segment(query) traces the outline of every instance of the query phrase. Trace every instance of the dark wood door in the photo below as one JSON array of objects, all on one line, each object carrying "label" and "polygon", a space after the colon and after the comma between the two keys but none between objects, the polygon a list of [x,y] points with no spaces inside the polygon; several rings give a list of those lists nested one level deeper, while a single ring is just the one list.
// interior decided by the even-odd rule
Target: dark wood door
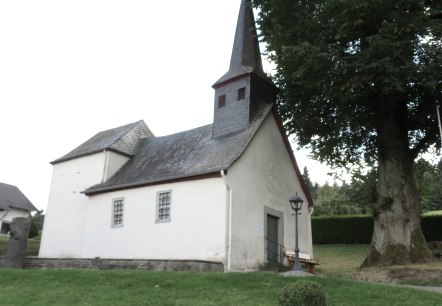
[{"label": "dark wood door", "polygon": [[268,262],[278,262],[278,230],[278,226],[279,218],[271,215],[267,215],[267,258]]}]

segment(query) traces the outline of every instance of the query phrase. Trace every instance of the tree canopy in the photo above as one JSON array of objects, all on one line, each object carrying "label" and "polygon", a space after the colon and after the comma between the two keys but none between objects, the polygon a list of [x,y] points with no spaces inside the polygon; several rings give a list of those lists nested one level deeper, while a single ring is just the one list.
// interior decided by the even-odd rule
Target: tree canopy
[{"label": "tree canopy", "polygon": [[442,1],[424,0],[251,0],[259,10],[259,25],[270,56],[277,66],[275,79],[281,91],[278,107],[289,133],[294,135],[299,145],[309,147],[314,157],[336,167],[346,167],[361,164],[377,165],[378,180],[376,202],[372,207],[374,222],[373,236],[369,254],[364,262],[364,266],[399,264],[430,261],[431,257],[420,226],[420,211],[419,194],[414,177],[413,161],[433,145],[440,148],[438,123],[436,109],[442,102]]},{"label": "tree canopy", "polygon": [[[314,216],[333,215],[372,214],[372,207],[377,198],[376,188],[378,174],[376,168],[372,168],[371,170],[365,173],[355,173],[349,182],[343,181],[341,185],[335,184],[331,185],[327,183],[323,185],[315,184],[306,184],[314,187],[311,192],[315,205]],[[414,176],[421,205],[421,213],[438,210],[442,210],[442,168],[442,159],[439,165],[433,164],[423,158],[419,158],[414,164]],[[309,173],[305,167],[304,173]]]},{"label": "tree canopy", "polygon": [[357,1],[323,0],[296,1],[292,0],[254,0],[253,2],[260,10],[258,21],[271,58],[277,65],[276,80],[281,90],[279,107],[289,133],[296,135],[297,141],[301,146],[309,146],[316,158],[335,166],[345,166],[349,163],[376,162],[378,153],[378,142],[379,126],[385,118],[381,114],[385,111],[382,105],[394,101],[401,127],[408,136],[410,154],[414,158],[434,144],[439,146],[436,110],[436,106],[441,104],[442,86],[442,4],[438,1],[394,0],[363,0]]}]

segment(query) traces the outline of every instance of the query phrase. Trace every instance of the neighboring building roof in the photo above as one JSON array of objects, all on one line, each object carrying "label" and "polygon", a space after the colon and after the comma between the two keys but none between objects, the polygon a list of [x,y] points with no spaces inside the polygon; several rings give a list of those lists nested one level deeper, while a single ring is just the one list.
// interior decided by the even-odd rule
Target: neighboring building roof
[{"label": "neighboring building roof", "polygon": [[85,194],[90,195],[116,190],[143,186],[207,175],[219,175],[220,169],[227,169],[242,155],[261,124],[272,108],[270,104],[263,104],[252,120],[249,129],[222,137],[212,138],[212,125],[208,125],[194,129],[162,137],[148,137],[141,140],[138,153],[129,161],[107,182],[93,186],[85,191]]},{"label": "neighboring building roof", "polygon": [[28,199],[16,186],[11,185],[3,183],[0,183],[0,209],[4,210],[8,210],[12,208],[20,209],[30,211],[39,211]]},{"label": "neighboring building roof", "polygon": [[136,151],[139,139],[145,137],[153,136],[153,134],[143,120],[141,120],[136,122],[119,127],[100,132],[64,156],[51,162],[51,164],[54,164],[80,157],[89,155],[106,150],[114,151],[127,156],[132,157]]}]

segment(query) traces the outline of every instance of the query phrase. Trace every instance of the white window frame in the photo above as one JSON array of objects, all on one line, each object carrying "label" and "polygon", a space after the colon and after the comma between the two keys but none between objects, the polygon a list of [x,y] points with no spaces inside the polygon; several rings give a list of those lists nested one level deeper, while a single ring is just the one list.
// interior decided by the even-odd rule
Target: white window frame
[{"label": "white window frame", "polygon": [[[157,192],[156,199],[156,223],[164,223],[171,222],[172,199],[172,190],[164,190],[166,191],[161,191]],[[164,208],[160,207],[162,206],[162,203],[160,203],[160,198],[162,194],[169,194],[168,203],[168,218],[164,218],[160,219],[160,210]]]},{"label": "white window frame", "polygon": [[[124,226],[124,205],[125,199],[123,198],[114,198],[116,199],[112,199],[111,214],[112,218],[111,223],[111,227],[114,228],[119,228]],[[122,204],[121,213],[121,223],[117,224],[115,224],[116,218],[115,218],[117,214],[116,213],[116,205],[119,205],[117,204]]]}]

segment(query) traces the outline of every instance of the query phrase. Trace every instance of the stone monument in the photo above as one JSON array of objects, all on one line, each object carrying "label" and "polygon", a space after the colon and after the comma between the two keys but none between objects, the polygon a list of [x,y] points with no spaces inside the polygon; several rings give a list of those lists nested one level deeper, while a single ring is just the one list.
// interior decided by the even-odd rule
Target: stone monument
[{"label": "stone monument", "polygon": [[31,222],[31,218],[23,217],[14,218],[10,226],[10,236],[9,243],[6,255],[4,261],[4,268],[15,268],[22,269],[24,265],[24,260],[26,253],[27,245]]}]

